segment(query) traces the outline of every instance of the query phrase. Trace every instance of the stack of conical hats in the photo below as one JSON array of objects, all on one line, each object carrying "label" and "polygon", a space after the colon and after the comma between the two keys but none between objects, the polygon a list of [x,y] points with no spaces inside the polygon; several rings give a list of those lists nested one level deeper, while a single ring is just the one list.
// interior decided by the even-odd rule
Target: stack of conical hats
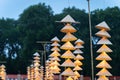
[{"label": "stack of conical hats", "polygon": [[30,80],[30,66],[28,66],[27,69],[27,79]]},{"label": "stack of conical hats", "polygon": [[44,67],[42,66],[40,66],[40,75],[41,79],[43,79],[44,71]]},{"label": "stack of conical hats", "polygon": [[50,65],[54,74],[56,74],[60,73],[60,69],[61,68],[57,67],[61,65],[57,62],[60,61],[59,57],[60,55],[59,50],[60,52],[59,46],[60,48],[60,44],[57,42],[61,42],[60,41],[57,37],[53,37],[55,38],[51,39],[52,43],[51,46],[54,47],[50,50],[53,51],[49,56],[51,57],[51,61],[52,61]]},{"label": "stack of conical hats", "polygon": [[95,67],[99,68],[103,68],[95,75],[99,76],[98,80],[108,80],[107,76],[112,76],[112,74],[106,69],[111,69],[112,67],[108,64],[107,60],[108,61],[112,60],[108,54],[106,54],[112,52],[112,50],[106,45],[112,45],[112,43],[107,39],[112,37],[110,35],[107,31],[111,30],[110,29],[106,22],[104,21],[100,23],[101,24],[96,25],[96,29],[97,28],[101,30],[95,34],[100,37],[102,38],[96,43],[99,45],[103,45],[96,51],[101,54],[97,57],[96,56],[96,60],[100,60],[101,62]]},{"label": "stack of conical hats", "polygon": [[6,80],[6,74],[5,65],[1,65],[0,68],[0,74],[1,80]]},{"label": "stack of conical hats", "polygon": [[36,52],[34,55],[34,62],[33,60],[34,64],[34,76],[35,74],[34,79],[36,80],[41,79],[40,74],[40,60],[39,55],[40,57],[39,53]]},{"label": "stack of conical hats", "polygon": [[75,50],[75,48],[73,44],[70,42],[77,40],[77,39],[72,33],[76,32],[77,31],[72,25],[72,23],[79,23],[77,22],[69,15],[68,15],[60,21],[59,22],[65,23],[65,26],[61,29],[61,33],[62,32],[67,34],[62,38],[62,40],[60,41],[65,42],[60,48],[63,50],[65,50],[65,51],[61,56],[61,58],[65,58],[65,62],[62,63],[61,66],[66,67],[66,68],[67,69],[60,74],[64,76],[68,76],[67,80],[68,79],[72,80],[73,79],[69,76],[74,76],[75,75],[71,68],[71,67],[75,67],[75,65],[72,61],[71,59],[74,59],[75,57],[73,53],[72,54],[72,50]]},{"label": "stack of conical hats", "polygon": [[51,65],[52,61],[47,60],[45,66],[45,78],[43,79],[48,80],[54,80],[54,79],[53,68],[52,70],[53,67]]},{"label": "stack of conical hats", "polygon": [[76,57],[73,59],[75,59],[74,64],[75,64],[75,68],[73,69],[76,76],[74,76],[74,79],[78,79],[80,76],[79,72],[78,71],[82,70],[81,66],[83,65],[81,61],[82,60],[85,58],[80,54],[84,53],[79,49],[84,47],[82,45],[85,43],[80,39],[78,39],[75,43],[76,47],[75,45],[76,50],[72,53],[76,54]]},{"label": "stack of conical hats", "polygon": [[[30,66],[30,80],[34,80],[34,67],[32,63]],[[28,74],[29,74],[29,73],[28,72]]]}]

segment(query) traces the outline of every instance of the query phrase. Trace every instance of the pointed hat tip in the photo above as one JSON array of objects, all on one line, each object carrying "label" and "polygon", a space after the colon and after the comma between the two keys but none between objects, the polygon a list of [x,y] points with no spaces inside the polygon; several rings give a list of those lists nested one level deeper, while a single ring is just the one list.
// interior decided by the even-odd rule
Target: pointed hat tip
[{"label": "pointed hat tip", "polygon": [[81,23],[76,21],[71,17],[68,13],[68,15],[64,17],[61,21],[57,21],[55,22],[67,23],[77,23],[75,24],[79,23]]},{"label": "pointed hat tip", "polygon": [[108,31],[110,30],[110,28],[104,20],[103,22],[102,22],[95,26],[96,28],[100,29],[104,29]]}]

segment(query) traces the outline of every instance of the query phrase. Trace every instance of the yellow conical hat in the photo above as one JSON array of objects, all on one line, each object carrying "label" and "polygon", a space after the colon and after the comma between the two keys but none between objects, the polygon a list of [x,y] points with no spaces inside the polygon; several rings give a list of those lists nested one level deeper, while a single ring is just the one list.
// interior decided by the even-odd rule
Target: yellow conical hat
[{"label": "yellow conical hat", "polygon": [[54,69],[55,69],[59,71],[60,71],[60,68],[56,65],[55,64]]},{"label": "yellow conical hat", "polygon": [[61,66],[70,67],[74,67],[75,65],[70,59],[68,59],[66,60],[65,61],[62,65],[61,63]]},{"label": "yellow conical hat", "polygon": [[53,69],[56,74],[56,70],[57,72],[57,74],[60,70],[60,68],[58,66],[54,66]]},{"label": "yellow conical hat", "polygon": [[62,55],[60,56],[63,58],[75,58],[74,54],[71,54],[73,53],[69,50],[68,50]]},{"label": "yellow conical hat", "polygon": [[104,60],[108,61],[113,60],[105,53],[107,52],[103,52],[95,59],[98,60]]},{"label": "yellow conical hat", "polygon": [[110,80],[105,76],[98,76],[100,77],[96,80]]},{"label": "yellow conical hat", "polygon": [[77,43],[75,47],[76,48],[84,48],[84,45],[83,47],[81,43]]},{"label": "yellow conical hat", "polygon": [[63,37],[61,41],[65,42],[69,41],[73,41],[77,40],[77,38],[69,32],[70,33],[68,33]]},{"label": "yellow conical hat", "polygon": [[72,53],[76,54],[83,53],[80,49],[77,49]]},{"label": "yellow conical hat", "polygon": [[112,43],[105,37],[102,38],[102,39],[97,42],[97,44],[103,44],[112,45]]},{"label": "yellow conical hat", "polygon": [[112,74],[105,68],[101,69],[96,75],[101,76],[112,76]]},{"label": "yellow conical hat", "polygon": [[106,22],[104,21],[102,22],[97,25],[96,24],[96,28],[101,29],[105,29],[107,31],[111,30],[110,29]]},{"label": "yellow conical hat", "polygon": [[59,43],[55,41],[55,42],[50,45],[52,46],[60,46],[60,44]]},{"label": "yellow conical hat", "polygon": [[76,60],[83,60],[85,58],[83,57],[79,54],[77,54],[77,56],[73,59]]},{"label": "yellow conical hat", "polygon": [[60,61],[60,59],[56,56],[50,59],[53,60]]},{"label": "yellow conical hat", "polygon": [[[39,66],[41,65],[38,63],[34,63],[34,66]],[[39,69],[40,68],[38,68],[38,69]],[[37,67],[36,67],[36,68],[37,68]]]},{"label": "yellow conical hat", "polygon": [[57,62],[59,61],[55,61],[51,63],[51,64],[59,66],[61,65]]},{"label": "yellow conical hat", "polygon": [[73,71],[72,72],[71,68],[67,68],[66,70],[61,73],[61,75],[68,76],[74,76],[75,75]]},{"label": "yellow conical hat", "polygon": [[76,44],[80,43],[81,44],[85,44],[83,43],[85,42],[80,39],[79,39],[74,43]]},{"label": "yellow conical hat", "polygon": [[80,77],[80,75],[77,71],[73,72],[75,73],[75,76]]},{"label": "yellow conical hat", "polygon": [[99,53],[104,52],[112,52],[112,50],[104,44],[105,45],[102,45],[97,51],[98,53],[101,52]]},{"label": "yellow conical hat", "polygon": [[[53,74],[59,74],[61,72],[59,70],[55,69],[53,69]],[[54,80],[53,78],[52,80]]]},{"label": "yellow conical hat", "polygon": [[74,61],[75,66],[76,65],[79,65],[80,66],[84,64],[80,61],[78,60]]},{"label": "yellow conical hat", "polygon": [[104,60],[100,62],[96,67],[99,68],[113,68]]},{"label": "yellow conical hat", "polygon": [[55,66],[53,63],[53,62],[50,62],[49,66],[53,66],[51,67]]},{"label": "yellow conical hat", "polygon": [[56,35],[53,39],[50,40],[53,41],[60,42],[60,41]]},{"label": "yellow conical hat", "polygon": [[53,77],[53,76],[50,75],[48,79],[51,80],[55,79]]},{"label": "yellow conical hat", "polygon": [[61,50],[56,46],[55,46],[50,50],[52,51],[56,51],[54,50],[59,51]]},{"label": "yellow conical hat", "polygon": [[37,60],[41,59],[37,56],[36,55],[33,59]]},{"label": "yellow conical hat", "polygon": [[81,67],[77,65],[78,66],[74,66],[76,67],[72,70],[75,70],[73,71],[78,70],[76,71],[81,70],[83,69]]},{"label": "yellow conical hat", "polygon": [[68,32],[73,33],[77,31],[73,26],[70,26],[72,25],[68,23],[65,25],[66,26],[62,28],[61,31],[61,32],[68,33]]},{"label": "yellow conical hat", "polygon": [[41,61],[37,60],[32,61],[38,63]]},{"label": "yellow conical hat", "polygon": [[111,37],[108,32],[104,31],[106,30],[102,30],[98,32],[94,35],[96,35],[100,37],[104,37],[111,38]]},{"label": "yellow conical hat", "polygon": [[49,55],[51,57],[60,56],[60,53],[57,51],[55,51]]},{"label": "yellow conical hat", "polygon": [[74,46],[68,41],[69,42],[67,42],[60,47],[61,49],[66,50],[75,50]]}]

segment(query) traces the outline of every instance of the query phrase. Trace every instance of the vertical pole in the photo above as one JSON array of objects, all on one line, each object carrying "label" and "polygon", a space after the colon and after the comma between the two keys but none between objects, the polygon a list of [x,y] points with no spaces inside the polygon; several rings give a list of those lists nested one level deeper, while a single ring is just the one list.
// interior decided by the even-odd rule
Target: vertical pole
[{"label": "vertical pole", "polygon": [[89,20],[89,24],[90,36],[90,46],[91,58],[91,74],[92,72],[91,76],[91,80],[94,80],[94,70],[93,57],[93,52],[92,39],[92,31],[91,24],[91,20],[90,7],[90,0],[86,0],[88,1],[88,12]]},{"label": "vertical pole", "polygon": [[62,80],[62,75],[60,73],[59,78],[59,80]]},{"label": "vertical pole", "polygon": [[47,55],[46,50],[46,44],[48,43],[44,43],[43,48],[44,46],[44,56],[45,60],[44,58],[45,62],[44,63],[46,62],[46,53]]},{"label": "vertical pole", "polygon": [[[46,43],[42,43],[43,49],[44,49],[43,52],[43,60],[44,64],[43,62],[44,69],[44,73],[46,70],[46,47],[45,49]],[[45,80],[45,75],[43,75],[43,80]]]}]

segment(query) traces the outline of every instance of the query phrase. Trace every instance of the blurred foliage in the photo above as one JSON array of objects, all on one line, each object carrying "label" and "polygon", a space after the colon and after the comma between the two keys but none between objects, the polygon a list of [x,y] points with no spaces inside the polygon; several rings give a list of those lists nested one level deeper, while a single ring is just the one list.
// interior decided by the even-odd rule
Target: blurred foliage
[{"label": "blurred foliage", "polygon": [[[0,60],[2,65],[2,61],[6,61],[7,62],[3,64],[5,64],[7,69],[7,73],[26,73],[26,67],[32,63],[33,54],[37,51],[39,50],[43,50],[43,49],[42,45],[37,43],[37,41],[50,41],[54,36],[58,36],[59,40],[60,39],[66,34],[60,32],[60,30],[64,25],[65,24],[57,23],[54,21],[59,21],[63,18],[68,14],[70,14],[75,20],[80,22],[80,24],[73,24],[78,31],[75,33],[74,34],[76,37],[81,39],[85,42],[84,47],[84,49],[82,49],[84,52],[83,56],[85,57],[83,68],[82,74],[87,75],[91,75],[90,53],[89,42],[89,29],[88,18],[88,14],[85,10],[81,10],[77,8],[73,7],[70,8],[70,7],[64,9],[61,13],[57,14],[53,14],[53,12],[50,6],[47,6],[43,3],[38,3],[40,4],[33,5],[24,10],[22,14],[20,14],[20,16],[18,20],[16,20],[8,18],[7,19],[1,18],[0,21]],[[114,45],[110,46],[111,48],[114,52],[110,54],[109,54],[113,60],[111,61],[110,62],[110,63],[113,68],[114,69],[110,70],[113,75],[120,75],[119,69],[120,65],[119,63],[120,59],[120,46],[119,48],[120,40],[120,28],[119,30],[120,23],[119,18],[120,20],[120,9],[117,7],[109,8],[109,7],[105,9],[98,9],[91,12],[92,28],[92,33],[93,37],[98,38],[94,35],[98,30],[94,26],[103,21],[106,21],[110,27],[111,29],[111,31],[109,32],[112,37],[110,40],[113,44]],[[93,43],[94,59],[99,54],[95,52],[99,47],[94,44]],[[94,61],[94,66],[98,63],[95,59]],[[95,67],[95,74],[97,70]]]}]

